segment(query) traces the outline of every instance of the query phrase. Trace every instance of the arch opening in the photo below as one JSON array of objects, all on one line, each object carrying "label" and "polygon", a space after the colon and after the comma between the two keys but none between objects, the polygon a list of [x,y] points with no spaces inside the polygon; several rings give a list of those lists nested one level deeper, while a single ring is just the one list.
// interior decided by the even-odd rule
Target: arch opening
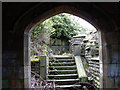
[{"label": "arch opening", "polygon": [[[30,49],[31,49],[30,53],[31,59],[30,59],[32,64],[31,67],[31,71],[39,75],[44,74],[39,71],[44,71],[43,69],[40,69],[40,65],[39,57],[43,56],[50,57],[54,57],[59,55],[64,56],[70,56],[74,57],[81,56],[79,57],[83,60],[82,61],[84,68],[80,67],[78,67],[84,69],[87,79],[86,82],[88,82],[92,81],[92,84],[94,80],[94,84],[99,88],[100,87],[99,78],[100,73],[97,72],[100,72],[99,67],[100,60],[99,59],[99,47],[98,34],[95,28],[85,21],[80,18],[75,16],[71,14],[66,13],[62,13],[57,15],[56,15],[46,20],[37,26],[35,27],[33,31],[31,31],[31,44]],[[51,69],[51,67],[56,67],[56,65],[52,65],[51,63],[53,62],[47,62],[50,63],[49,67],[47,67],[51,70],[55,70],[56,69]],[[48,72],[47,75],[42,75],[45,79],[51,79],[49,76],[50,73]],[[80,21],[84,26],[84,23],[87,27],[80,25]],[[59,65],[64,67],[66,65],[61,64]],[[77,45],[74,43],[78,43],[78,42],[83,44],[79,44]],[[70,25],[73,24],[74,24],[74,27]],[[37,37],[39,39],[36,39],[36,35]],[[48,71],[48,70],[45,69],[45,71]],[[76,23],[72,23],[72,22],[76,22]],[[91,80],[89,79],[93,79],[93,81]],[[99,82],[95,82],[95,80],[97,81]],[[65,23],[62,25],[60,24]],[[36,34],[40,33],[39,34],[39,35]],[[37,62],[38,64],[38,65],[36,64]],[[97,74],[97,75],[95,74],[96,72]],[[45,78],[44,76],[45,76],[47,77]],[[67,24],[66,26],[64,25]],[[42,59],[41,62],[42,64]],[[70,31],[70,35],[69,33]],[[68,66],[70,66],[69,64]],[[31,78],[33,78],[32,76]],[[70,78],[72,78],[71,76]],[[80,78],[82,78],[81,76]],[[51,78],[53,79],[55,78]],[[52,53],[52,56],[51,55]],[[95,70],[96,69],[98,70]]]},{"label": "arch opening", "polygon": [[[25,43],[26,45],[25,46],[26,50],[25,48],[26,52],[25,50],[25,61],[27,58],[28,62],[27,60],[28,66],[30,66],[31,66],[30,60],[29,56],[30,58],[30,52],[28,47],[30,47],[29,40],[30,42],[30,35],[29,34],[32,30],[34,28],[40,23],[41,23],[46,20],[50,17],[53,17],[51,16],[56,15],[62,13],[66,13],[67,11],[67,13],[75,15],[79,17],[81,16],[82,18],[86,18],[82,16],[80,14],[74,10],[76,10],[77,9],[73,9],[73,6],[71,10],[71,7],[66,6],[63,6],[55,8],[56,11],[52,10],[54,11],[47,12],[47,14],[44,14],[42,15],[38,18],[38,17],[34,20],[32,21],[37,23],[33,23],[32,25],[30,24],[27,28],[25,32],[25,38],[24,36],[25,40],[26,43],[27,40],[27,44]],[[31,81],[30,77],[28,77],[28,79],[29,80],[25,81],[25,87],[30,87],[31,86],[30,83],[30,79]],[[32,76],[31,75],[31,74],[30,70],[31,72],[31,67],[29,67],[28,73],[29,72],[28,74],[30,74],[27,76]],[[101,38],[99,29],[97,29],[99,34],[99,40],[101,44],[101,42],[100,38]],[[101,55],[101,52],[99,49],[99,55]],[[100,57],[100,61],[102,64],[101,56]],[[101,69],[100,73],[101,71],[101,75],[103,71]],[[66,7],[65,11],[63,8],[65,8]],[[101,67],[102,69],[102,65],[101,63]],[[102,84],[101,82],[101,86],[102,88]],[[40,18],[42,17],[42,19],[39,19]],[[42,16],[46,15],[45,16],[45,17]],[[40,22],[37,22],[38,20]],[[26,84],[29,83],[29,85]],[[51,12],[53,13],[50,13]],[[48,14],[49,13],[51,14]],[[26,76],[26,73],[25,74]]]}]

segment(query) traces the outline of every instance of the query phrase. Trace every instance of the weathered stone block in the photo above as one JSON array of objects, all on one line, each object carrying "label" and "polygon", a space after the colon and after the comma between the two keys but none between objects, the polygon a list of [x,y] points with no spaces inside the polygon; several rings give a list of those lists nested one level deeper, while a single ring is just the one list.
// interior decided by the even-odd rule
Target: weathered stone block
[{"label": "weathered stone block", "polygon": [[2,88],[9,88],[9,81],[7,80],[2,80]]},{"label": "weathered stone block", "polygon": [[17,81],[15,80],[9,80],[9,88],[17,88]]},{"label": "weathered stone block", "polygon": [[40,56],[40,75],[44,78],[42,79],[46,79],[47,71],[47,63],[48,57],[44,56]]},{"label": "weathered stone block", "polygon": [[120,44],[120,38],[119,40],[120,35],[120,31],[115,31],[117,32],[113,31],[115,32],[107,32],[105,36],[107,43],[108,44]]},{"label": "weathered stone block", "polygon": [[108,55],[109,49],[108,51],[107,46],[102,46],[102,50],[100,51],[103,51],[99,53],[101,53],[101,56],[100,56],[102,60],[103,63],[109,63],[109,53]]},{"label": "weathered stone block", "polygon": [[18,78],[20,79],[24,79],[24,67],[22,65],[20,68],[19,66]]},{"label": "weathered stone block", "polygon": [[110,63],[117,63],[115,64],[120,63],[120,45],[111,45],[111,49],[110,50],[112,51],[109,52],[111,57],[111,59]]},{"label": "weathered stone block", "polygon": [[40,66],[45,66],[46,64],[46,56],[40,56]]},{"label": "weathered stone block", "polygon": [[24,79],[32,77],[31,76],[31,66],[24,66]]},{"label": "weathered stone block", "polygon": [[104,76],[108,76],[108,65],[104,63],[103,66],[103,74]]},{"label": "weathered stone block", "polygon": [[109,64],[108,67],[108,76],[111,77],[116,77],[120,76],[120,70],[119,72],[120,68],[120,64]]},{"label": "weathered stone block", "polygon": [[24,86],[24,80],[22,79],[18,80],[16,80],[16,87],[19,88],[23,88]]},{"label": "weathered stone block", "polygon": [[31,88],[31,79],[29,78],[24,78],[24,88]]},{"label": "weathered stone block", "polygon": [[119,77],[115,77],[115,86],[116,88],[120,88],[120,75]]},{"label": "weathered stone block", "polygon": [[3,59],[14,59],[18,56],[17,55],[16,53],[11,51],[12,52],[3,52]]},{"label": "weathered stone block", "polygon": [[114,88],[115,84],[114,85],[115,81],[114,77],[112,77],[104,76],[103,79],[103,87],[106,88]]}]

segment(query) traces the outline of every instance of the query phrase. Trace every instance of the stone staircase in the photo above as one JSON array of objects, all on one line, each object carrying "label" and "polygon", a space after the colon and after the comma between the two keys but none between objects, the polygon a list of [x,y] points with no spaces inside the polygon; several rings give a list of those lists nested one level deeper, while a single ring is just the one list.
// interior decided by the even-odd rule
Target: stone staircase
[{"label": "stone staircase", "polygon": [[81,85],[75,85],[75,83],[79,82],[78,73],[77,74],[77,69],[75,61],[76,60],[72,57],[67,57],[61,56],[63,57],[54,57],[54,59],[52,58],[49,59],[49,65],[48,70],[47,81],[50,82],[54,82],[55,84],[55,88],[67,88],[74,87],[78,87]]}]

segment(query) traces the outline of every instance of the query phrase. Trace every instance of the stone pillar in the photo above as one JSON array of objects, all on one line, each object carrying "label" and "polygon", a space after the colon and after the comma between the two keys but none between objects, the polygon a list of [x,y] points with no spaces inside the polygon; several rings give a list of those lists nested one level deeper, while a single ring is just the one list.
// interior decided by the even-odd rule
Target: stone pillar
[{"label": "stone pillar", "polygon": [[47,56],[40,56],[40,74],[42,78],[46,80],[47,78],[47,72],[48,64],[48,60],[49,60]]},{"label": "stone pillar", "polygon": [[[24,42],[25,43],[21,43],[24,44],[21,46],[25,47],[23,49],[24,53],[20,53],[25,55],[23,57],[25,58],[23,59],[24,65],[24,71],[23,69],[24,73],[24,88],[31,88],[31,68],[30,55],[30,37],[28,32],[26,31],[25,30],[23,38]],[[21,41],[22,41],[22,40],[21,39]]]},{"label": "stone pillar", "polygon": [[106,88],[120,88],[120,31],[116,31],[112,32],[109,32],[100,34],[102,35],[102,43],[100,47],[101,47],[102,51],[102,55],[103,69],[103,87]]}]

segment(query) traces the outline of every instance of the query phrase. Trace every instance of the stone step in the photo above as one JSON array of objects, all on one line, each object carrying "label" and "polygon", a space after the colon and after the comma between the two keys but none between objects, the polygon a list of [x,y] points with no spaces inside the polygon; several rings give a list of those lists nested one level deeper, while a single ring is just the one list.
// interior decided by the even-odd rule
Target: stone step
[{"label": "stone step", "polygon": [[57,75],[49,75],[47,76],[54,77],[58,77],[61,76],[59,77],[64,76],[77,76],[77,74],[61,74]]},{"label": "stone step", "polygon": [[51,79],[74,79],[78,78],[78,75],[76,74],[60,74],[56,75],[48,75],[48,78]]},{"label": "stone step", "polygon": [[74,58],[53,58],[56,60],[74,60]]},{"label": "stone step", "polygon": [[63,81],[65,82],[62,81],[60,82],[55,82],[55,85],[73,85],[77,83],[78,82],[80,81]]},{"label": "stone step", "polygon": [[76,74],[77,72],[76,68],[75,70],[49,70],[49,75],[53,75],[64,74]]},{"label": "stone step", "polygon": [[49,63],[49,65],[53,65],[56,66],[60,65],[64,66],[69,65],[75,65],[75,62],[55,62],[57,63],[51,62],[53,63]]},{"label": "stone step", "polygon": [[71,62],[75,62],[75,60],[54,60],[56,61],[51,61],[48,63],[66,63]]},{"label": "stone step", "polygon": [[54,87],[58,88],[62,88],[75,87],[81,87],[81,85],[57,85]]},{"label": "stone step", "polygon": [[55,58],[53,59],[48,59],[51,60],[74,60],[74,58]]},{"label": "stone step", "polygon": [[[53,65],[55,63],[57,65],[61,65],[62,63],[63,67],[65,65],[71,65],[74,64],[72,65],[76,64],[75,61],[56,61],[54,62],[49,62],[49,65]],[[69,64],[67,64],[67,63],[68,63]],[[70,63],[71,63],[72,64],[70,64]]]},{"label": "stone step", "polygon": [[[61,87],[68,88],[66,87],[70,88],[68,87],[73,87],[75,86],[74,84],[78,82],[79,82],[77,71],[76,62],[75,64],[75,59],[72,57],[65,57],[59,56],[59,57],[57,56],[55,57],[53,58],[55,59],[51,58],[50,57],[49,63],[48,78],[48,80],[46,81],[51,82],[55,82],[55,85],[58,85],[55,87],[59,87],[57,88]],[[77,85],[76,84],[76,88],[78,86],[80,87],[80,85]]]},{"label": "stone step", "polygon": [[46,81],[51,82],[53,82],[57,85],[69,85],[74,84],[80,81],[78,80],[80,79],[50,79]]},{"label": "stone step", "polygon": [[72,66],[51,66],[48,68],[59,69],[57,68],[64,69],[68,68],[71,69],[76,68],[76,65]]},{"label": "stone step", "polygon": [[[65,59],[70,59],[74,57],[70,56],[55,56],[54,55],[54,59],[55,58],[58,59],[64,58]],[[53,57],[49,57],[52,59]]]},{"label": "stone step", "polygon": [[59,57],[61,58],[56,57],[56,59],[75,59],[71,57]]},{"label": "stone step", "polygon": [[52,63],[53,62],[59,63],[57,62],[75,62],[75,60],[73,59],[57,59],[55,60],[48,60]]},{"label": "stone step", "polygon": [[74,69],[76,70],[49,70],[49,72],[76,72],[78,70]]},{"label": "stone step", "polygon": [[75,81],[79,81],[79,79],[51,79],[50,81],[50,79],[46,81],[51,82],[66,82]]}]

